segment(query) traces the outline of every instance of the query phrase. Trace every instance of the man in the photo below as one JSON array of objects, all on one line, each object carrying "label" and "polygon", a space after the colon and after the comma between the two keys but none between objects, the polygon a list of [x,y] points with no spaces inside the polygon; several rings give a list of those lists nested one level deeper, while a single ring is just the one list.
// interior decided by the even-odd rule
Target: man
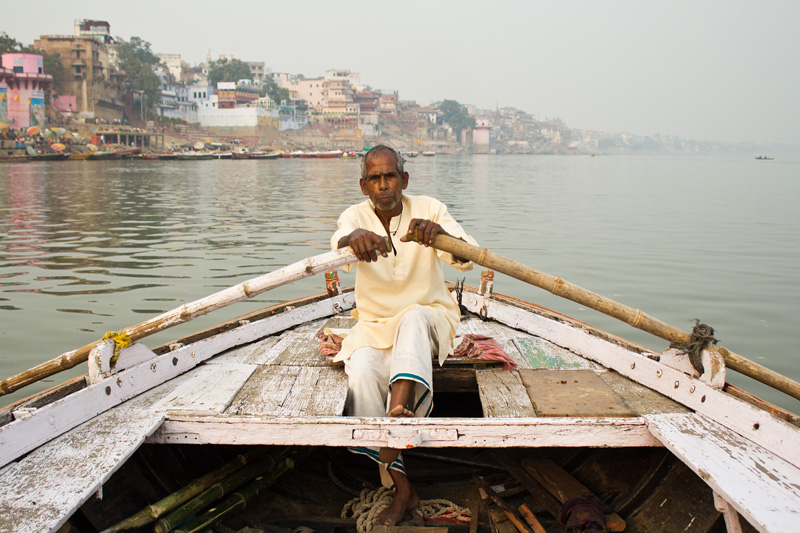
[{"label": "man", "polygon": [[[355,292],[357,325],[349,331],[335,360],[344,361],[349,383],[347,410],[350,416],[380,417],[384,416],[401,417],[428,416],[432,408],[432,358],[437,355],[440,365],[451,351],[460,312],[445,284],[442,261],[462,271],[471,269],[474,264],[429,247],[437,234],[449,235],[477,245],[448,213],[445,205],[431,197],[403,195],[410,180],[398,153],[386,146],[376,146],[367,153],[362,161],[361,190],[369,199],[344,211],[338,221],[338,229],[330,241],[334,249],[350,246],[358,259]],[[407,477],[398,451],[390,448],[373,449],[362,447],[350,450],[367,455],[379,463],[384,484],[395,484],[393,503],[378,516],[377,524],[393,525],[400,521],[404,514],[418,505],[419,500]],[[410,240],[406,235],[416,230],[419,243]]]}]

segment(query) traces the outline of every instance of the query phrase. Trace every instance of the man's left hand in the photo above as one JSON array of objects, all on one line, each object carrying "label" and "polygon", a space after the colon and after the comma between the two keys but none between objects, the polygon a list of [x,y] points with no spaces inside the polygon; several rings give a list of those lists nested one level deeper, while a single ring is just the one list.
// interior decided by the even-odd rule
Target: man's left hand
[{"label": "man's left hand", "polygon": [[417,236],[417,242],[427,247],[433,243],[434,239],[437,234],[449,235],[439,224],[430,220],[414,218],[410,221],[407,234],[400,238],[401,242],[409,242],[410,240],[409,235],[413,234],[416,228]]}]

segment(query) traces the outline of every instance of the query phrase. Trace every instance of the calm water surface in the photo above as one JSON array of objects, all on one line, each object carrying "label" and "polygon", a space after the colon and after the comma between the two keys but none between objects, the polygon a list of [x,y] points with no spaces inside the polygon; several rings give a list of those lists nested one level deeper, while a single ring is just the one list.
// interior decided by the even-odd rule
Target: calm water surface
[{"label": "calm water surface", "polygon": [[[800,381],[797,350],[800,309],[800,162],[726,158],[503,156],[441,156],[409,160],[410,194],[427,194],[443,200],[457,219],[484,247],[622,302],[688,331],[696,317],[716,328],[719,340],[728,348]],[[271,161],[83,161],[0,165],[0,376],[6,377],[121,328],[300,259],[325,252],[339,212],[361,198],[357,161],[295,159]],[[660,351],[666,343],[610,318],[498,274],[494,290],[548,306]],[[325,290],[321,275],[269,292],[144,341],[152,346],[263,306]],[[730,381],[798,413],[800,403],[731,372]],[[54,384],[52,380],[0,399],[0,404]],[[478,285],[479,270],[467,273],[467,285]],[[458,273],[448,267],[447,277],[454,280]],[[353,277],[342,275],[342,283],[349,286]]]}]

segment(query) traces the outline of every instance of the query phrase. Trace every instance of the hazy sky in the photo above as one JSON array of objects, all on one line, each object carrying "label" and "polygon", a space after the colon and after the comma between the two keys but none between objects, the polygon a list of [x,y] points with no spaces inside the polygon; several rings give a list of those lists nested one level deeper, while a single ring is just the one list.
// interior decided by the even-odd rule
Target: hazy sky
[{"label": "hazy sky", "polygon": [[447,98],[487,108],[513,106],[534,114],[538,118],[561,117],[569,127],[631,133],[676,135],[687,139],[800,144],[800,2],[793,1],[521,1],[517,2],[406,0],[400,2],[322,1],[135,1],[41,0],[34,4],[17,0],[0,6],[0,30],[28,45],[41,34],[72,34],[74,19],[108,20],[112,34],[126,39],[136,35],[151,43],[156,53],[179,53],[190,65],[204,60],[209,50],[215,60],[219,54],[232,54],[246,61],[264,61],[273,71],[318,76],[328,69],[348,69],[360,73],[362,82],[382,90],[398,90],[401,98],[426,103]]}]

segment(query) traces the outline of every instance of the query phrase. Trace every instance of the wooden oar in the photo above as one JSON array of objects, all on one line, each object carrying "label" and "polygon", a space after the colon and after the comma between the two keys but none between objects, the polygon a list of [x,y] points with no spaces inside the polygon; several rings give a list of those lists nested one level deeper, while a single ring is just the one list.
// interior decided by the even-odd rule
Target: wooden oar
[{"label": "wooden oar", "polygon": [[[485,248],[474,246],[455,238],[439,234],[434,238],[433,247],[499,272],[544,289],[556,295],[573,301],[623,321],[632,326],[674,343],[687,345],[691,339],[691,334],[646,314],[641,310],[632,308],[556,277],[537,270],[494,253]],[[719,348],[727,367],[759,381],[800,400],[800,384],[766,367],[724,348]],[[410,239],[416,240],[416,235],[409,235]]]},{"label": "wooden oar", "polygon": [[[118,331],[134,341],[188,321],[230,304],[255,296],[266,291],[306,277],[358,261],[350,248],[346,247],[335,251],[314,256],[272,272],[246,281],[203,298],[186,304],[138,324]],[[28,370],[0,381],[0,396],[10,393],[30,384],[86,361],[90,352],[100,341],[98,340],[75,350],[68,352]]]}]

